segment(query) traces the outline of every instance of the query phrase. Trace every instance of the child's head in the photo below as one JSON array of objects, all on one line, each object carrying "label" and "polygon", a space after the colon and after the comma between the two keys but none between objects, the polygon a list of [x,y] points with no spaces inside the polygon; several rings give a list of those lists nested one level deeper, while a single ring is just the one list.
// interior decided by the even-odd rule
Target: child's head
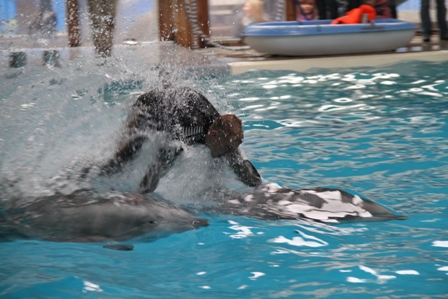
[{"label": "child's head", "polygon": [[303,13],[308,14],[314,13],[313,12],[315,8],[315,1],[313,0],[300,0],[300,5],[303,12]]},{"label": "child's head", "polygon": [[245,14],[245,16],[251,19],[255,22],[261,22],[266,21],[263,4],[264,3],[260,0],[247,0],[243,8],[243,10]]}]

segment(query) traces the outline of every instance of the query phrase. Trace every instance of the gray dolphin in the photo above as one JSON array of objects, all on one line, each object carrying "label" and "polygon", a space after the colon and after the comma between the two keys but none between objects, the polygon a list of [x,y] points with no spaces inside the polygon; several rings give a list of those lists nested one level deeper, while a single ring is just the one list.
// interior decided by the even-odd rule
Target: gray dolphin
[{"label": "gray dolphin", "polygon": [[13,208],[1,211],[0,216],[0,239],[5,240],[19,238],[28,238],[55,241],[92,242],[107,241],[111,240],[118,241],[130,239],[139,236],[144,236],[144,240],[153,240],[167,235],[197,228],[208,225],[208,221],[196,217],[191,213],[174,205],[149,195],[142,195],[112,191],[99,193],[93,190],[82,189],[67,195],[57,194],[36,199],[32,204],[18,208]]},{"label": "gray dolphin", "polygon": [[403,220],[408,218],[408,217],[395,214],[387,208],[366,198],[356,195],[351,194],[343,190],[332,188],[324,188],[320,187],[308,189],[295,189],[283,188],[273,184],[266,184],[246,192],[230,191],[226,193],[222,193],[216,206],[208,210],[217,213],[237,215],[269,220],[282,219],[306,219],[320,222],[337,223],[347,221],[370,221]]},{"label": "gray dolphin", "polygon": [[[172,234],[209,225],[208,221],[197,217],[188,211],[149,194],[143,195],[113,191],[101,192],[86,189],[76,191],[68,195],[56,194],[40,198],[26,206],[0,211],[0,240],[19,238],[34,238],[53,241],[91,242],[108,241],[121,241],[141,236],[142,240],[149,241]],[[339,189],[328,188],[297,189],[281,188],[271,184],[267,184],[247,191],[215,191],[207,195],[214,198],[214,205],[201,207],[205,211],[221,214],[228,214],[268,220],[283,219],[305,219],[322,222],[337,223],[345,221],[369,221],[402,220],[408,217],[395,214],[385,207],[370,200]],[[104,247],[119,250],[133,250],[129,245],[109,244]]]}]

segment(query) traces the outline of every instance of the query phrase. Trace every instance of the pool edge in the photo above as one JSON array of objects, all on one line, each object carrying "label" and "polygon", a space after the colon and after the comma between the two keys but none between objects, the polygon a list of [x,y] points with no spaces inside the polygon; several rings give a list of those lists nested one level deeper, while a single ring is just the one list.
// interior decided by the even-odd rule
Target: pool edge
[{"label": "pool edge", "polygon": [[248,61],[228,62],[232,75],[244,73],[253,70],[277,70],[306,71],[312,68],[341,68],[382,66],[408,60],[437,61],[448,61],[448,50],[432,51],[403,53],[377,54],[353,55],[348,56],[301,58],[296,58],[277,60]]}]

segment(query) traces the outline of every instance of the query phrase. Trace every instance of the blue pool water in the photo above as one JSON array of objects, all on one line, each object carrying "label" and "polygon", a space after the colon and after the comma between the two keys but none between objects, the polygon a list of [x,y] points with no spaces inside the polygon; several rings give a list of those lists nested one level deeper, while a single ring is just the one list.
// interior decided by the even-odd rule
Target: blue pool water
[{"label": "blue pool water", "polygon": [[[299,221],[267,221],[235,216],[199,214],[210,221],[209,227],[168,236],[149,243],[130,240],[124,243],[134,245],[134,250],[127,252],[107,250],[94,243],[60,243],[31,240],[0,243],[0,297],[13,298],[446,298],[448,289],[448,63],[406,62],[387,67],[328,70],[317,69],[302,73],[287,71],[261,71],[191,83],[204,92],[221,111],[235,112],[244,120],[246,153],[265,180],[294,188],[332,186],[356,192],[410,217],[404,221],[353,223],[331,225]],[[98,144],[114,146],[111,138],[125,116],[125,105],[154,84],[153,74],[123,84],[121,72],[104,77],[104,71],[93,68],[85,78],[55,70],[46,70],[43,78],[36,81],[30,71],[1,82],[1,178],[17,181],[18,188],[2,182],[2,201],[11,192],[45,193],[46,181],[63,168],[105,153],[98,150]],[[197,179],[190,184],[197,187],[204,178],[192,162],[188,167],[177,166],[156,191],[172,201],[185,200],[186,189],[171,185],[169,179]],[[114,187],[124,191],[132,190],[138,182],[130,175],[126,182],[114,182]]]}]

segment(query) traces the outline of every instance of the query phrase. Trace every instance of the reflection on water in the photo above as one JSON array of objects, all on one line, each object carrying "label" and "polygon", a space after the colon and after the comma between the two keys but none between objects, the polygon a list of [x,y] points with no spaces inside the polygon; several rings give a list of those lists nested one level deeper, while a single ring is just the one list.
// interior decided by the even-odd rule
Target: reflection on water
[{"label": "reflection on water", "polygon": [[[448,201],[446,183],[448,179],[448,89],[447,63],[403,63],[381,69],[315,70],[305,73],[278,71],[254,72],[202,82],[191,79],[185,83],[200,88],[222,112],[236,112],[243,119],[245,130],[245,152],[266,180],[294,188],[322,186],[333,186],[355,191],[409,216],[409,220],[401,222],[349,223],[336,226],[302,221],[265,221],[241,217],[204,215],[212,224],[207,228],[172,236],[153,243],[137,243],[132,253],[106,251],[95,244],[54,243],[35,241],[20,241],[2,244],[2,253],[6,258],[1,261],[0,293],[23,298],[49,285],[60,296],[100,293],[112,297],[159,297],[232,298],[260,297],[289,298],[301,297],[314,298],[353,296],[371,298],[382,296],[443,298],[447,293],[448,260],[446,256],[448,237],[446,231]],[[148,70],[144,76],[130,76],[113,70],[92,68],[87,77],[47,69],[38,80],[33,74],[25,73],[1,83],[1,176],[14,184],[2,185],[2,189],[43,193],[50,178],[67,168],[75,170],[79,164],[110,155],[127,106],[140,93],[158,83],[155,74]],[[172,200],[188,198],[211,174],[202,172],[203,153],[192,150],[167,176],[159,191]],[[127,178],[104,183],[128,191],[138,183],[130,171]],[[188,187],[172,186],[175,180]]]},{"label": "reflection on water", "polygon": [[[416,177],[422,181],[421,189],[426,185],[436,186],[442,192],[446,169],[446,119],[448,112],[445,99],[447,93],[446,72],[443,65],[432,64],[427,70],[408,64],[394,66],[392,72],[373,70],[323,74],[308,76],[296,73],[274,72],[256,75],[261,77],[248,79],[252,74],[241,75],[239,80],[233,80],[232,84],[239,84],[241,100],[235,100],[235,104],[246,114],[245,127],[252,130],[246,135],[246,145],[257,156],[263,168],[272,164],[285,165],[285,175],[278,168],[270,179],[292,186],[333,185],[352,188],[366,184],[373,194],[378,194],[379,188],[386,190],[397,189]],[[258,129],[274,130],[265,134]],[[390,183],[390,176],[394,177],[394,184]],[[421,69],[421,74],[416,75],[417,69]],[[433,167],[426,169],[429,162]],[[375,178],[375,185],[369,184]],[[276,162],[272,162],[274,152]],[[403,69],[399,74],[395,71]]]}]

